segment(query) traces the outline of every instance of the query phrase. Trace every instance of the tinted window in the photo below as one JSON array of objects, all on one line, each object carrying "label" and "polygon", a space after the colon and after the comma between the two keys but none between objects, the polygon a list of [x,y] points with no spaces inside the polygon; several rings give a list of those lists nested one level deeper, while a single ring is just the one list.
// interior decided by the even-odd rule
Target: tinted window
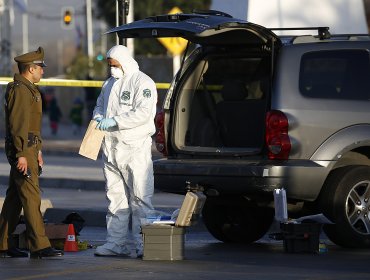
[{"label": "tinted window", "polygon": [[311,52],[303,55],[301,61],[299,87],[300,91],[304,96],[314,98],[343,99],[370,100],[370,81],[369,54],[367,50],[336,50],[330,51]]},{"label": "tinted window", "polygon": [[[246,99],[261,99],[264,94],[267,94],[268,88],[268,76],[269,70],[268,65],[269,61],[268,58],[264,59],[253,57],[248,58],[234,57],[208,57],[208,68],[203,77],[204,79],[204,83],[215,88],[218,88],[220,93],[225,83],[234,83],[235,87],[233,88],[236,90],[238,85],[245,88],[247,90]],[[230,92],[231,95],[236,92]]]}]

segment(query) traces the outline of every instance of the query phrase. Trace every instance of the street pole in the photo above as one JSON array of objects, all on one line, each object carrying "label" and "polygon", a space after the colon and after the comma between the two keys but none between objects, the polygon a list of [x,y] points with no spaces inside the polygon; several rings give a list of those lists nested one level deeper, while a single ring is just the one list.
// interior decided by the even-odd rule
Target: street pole
[{"label": "street pole", "polygon": [[[129,7],[129,9],[127,17],[127,23],[130,23],[134,21],[134,0],[130,0]],[[134,38],[127,38],[126,41],[127,47],[129,50],[132,57],[134,57]]]},{"label": "street pole", "polygon": [[[123,25],[127,23],[127,16],[129,12],[129,0],[116,0],[116,26],[118,26]],[[125,38],[119,38],[117,34],[116,36],[116,40],[117,44],[125,45],[126,47],[126,42]]]},{"label": "street pole", "polygon": [[[119,2],[122,0],[116,0],[116,26],[119,26],[119,21],[120,7]],[[116,34],[116,45],[119,45],[120,43],[120,41],[117,32]]]},{"label": "street pole", "polygon": [[[11,14],[13,13],[12,6],[10,6],[10,0],[0,0],[0,58],[1,56],[0,63],[0,76],[10,76],[12,67],[11,69],[12,64],[11,57],[11,27],[12,23],[11,18]],[[1,128],[0,131],[1,133]]]},{"label": "street pole", "polygon": [[95,76],[93,74],[93,45],[92,26],[92,7],[91,0],[86,0],[86,20],[87,40],[87,50],[88,60],[89,76],[91,77]]},{"label": "street pole", "polygon": [[[27,11],[22,14],[22,28],[23,36],[22,34],[23,48],[23,53],[27,53],[29,49],[28,31],[28,10]],[[28,1],[29,0],[24,0],[24,2],[26,6],[28,8]]]}]

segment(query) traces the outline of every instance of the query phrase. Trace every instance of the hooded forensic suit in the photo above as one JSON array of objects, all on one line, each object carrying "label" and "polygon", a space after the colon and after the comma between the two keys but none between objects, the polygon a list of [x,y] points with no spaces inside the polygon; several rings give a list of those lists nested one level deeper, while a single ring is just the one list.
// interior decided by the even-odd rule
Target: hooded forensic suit
[{"label": "hooded forensic suit", "polygon": [[115,125],[107,129],[102,148],[103,148],[104,174],[106,182],[106,193],[109,204],[106,218],[107,226],[107,243],[97,248],[95,255],[115,255],[130,254],[127,246],[130,216],[132,216],[132,233],[134,238],[137,254],[142,253],[142,241],[140,233],[140,219],[146,217],[148,212],[153,209],[151,201],[154,186],[153,169],[151,154],[152,136],[155,132],[154,118],[156,113],[157,92],[155,84],[152,79],[139,70],[138,64],[131,56],[127,48],[123,46],[116,46],[108,51],[107,58],[113,58],[121,64],[123,71],[123,77],[117,79],[113,77],[108,78],[104,83],[93,114],[93,119],[109,119],[114,121]]}]

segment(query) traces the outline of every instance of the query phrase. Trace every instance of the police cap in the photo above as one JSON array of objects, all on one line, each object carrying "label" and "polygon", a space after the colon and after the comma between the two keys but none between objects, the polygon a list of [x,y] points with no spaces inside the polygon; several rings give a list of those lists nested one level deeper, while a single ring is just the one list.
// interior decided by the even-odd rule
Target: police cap
[{"label": "police cap", "polygon": [[45,67],[46,65],[44,61],[44,51],[42,47],[40,47],[35,51],[31,52],[20,55],[14,58],[14,59],[17,63],[28,64],[34,64],[38,65],[42,67]]}]

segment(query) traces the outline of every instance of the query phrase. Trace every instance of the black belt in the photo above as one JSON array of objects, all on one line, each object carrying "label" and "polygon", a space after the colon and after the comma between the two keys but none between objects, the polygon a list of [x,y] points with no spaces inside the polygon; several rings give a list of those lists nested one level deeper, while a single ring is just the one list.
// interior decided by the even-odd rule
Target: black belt
[{"label": "black belt", "polygon": [[28,136],[28,146],[36,145],[41,142],[39,137],[38,136],[33,134],[34,133],[29,133]]},{"label": "black belt", "polygon": [[[34,133],[29,133],[28,136],[27,142],[28,146],[37,145],[39,143],[41,143],[41,141],[39,137],[39,136],[32,134]],[[5,142],[11,145],[13,144],[12,137],[8,136],[5,137]]]}]

